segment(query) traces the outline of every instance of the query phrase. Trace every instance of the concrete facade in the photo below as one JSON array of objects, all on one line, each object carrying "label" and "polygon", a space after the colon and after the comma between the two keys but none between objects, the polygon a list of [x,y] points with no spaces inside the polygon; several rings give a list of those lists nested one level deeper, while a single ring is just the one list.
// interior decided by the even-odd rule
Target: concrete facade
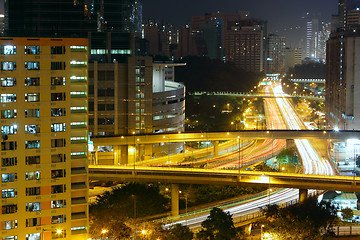
[{"label": "concrete facade", "polygon": [[0,107],[1,115],[1,173],[2,179],[1,188],[2,194],[0,220],[1,235],[2,239],[12,239],[23,240],[27,239],[46,240],[57,238],[62,239],[87,239],[88,221],[88,191],[87,164],[88,140],[87,123],[87,39],[35,38],[0,38],[1,51],[0,60],[2,69],[0,73],[1,81],[1,103]]}]

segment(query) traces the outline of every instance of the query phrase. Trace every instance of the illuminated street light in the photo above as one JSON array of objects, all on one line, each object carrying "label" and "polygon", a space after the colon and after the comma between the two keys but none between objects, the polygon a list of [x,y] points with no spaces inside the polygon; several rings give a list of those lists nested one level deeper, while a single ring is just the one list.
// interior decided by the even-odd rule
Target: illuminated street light
[{"label": "illuminated street light", "polygon": [[61,229],[57,229],[56,232],[57,234],[61,234],[62,232],[62,230]]},{"label": "illuminated street light", "polygon": [[144,236],[145,234],[146,236],[147,232],[146,230],[142,230],[141,232]]},{"label": "illuminated street light", "polygon": [[105,229],[104,229],[100,232],[103,234],[105,234],[109,231]]}]

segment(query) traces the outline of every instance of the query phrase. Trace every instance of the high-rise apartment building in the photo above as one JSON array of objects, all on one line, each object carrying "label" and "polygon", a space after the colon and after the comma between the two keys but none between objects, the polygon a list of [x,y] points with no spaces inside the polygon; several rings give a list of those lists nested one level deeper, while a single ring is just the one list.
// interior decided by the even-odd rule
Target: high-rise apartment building
[{"label": "high-rise apartment building", "polygon": [[41,38],[8,38],[0,38],[0,64],[1,70],[0,74],[1,86],[0,92],[1,134],[1,203],[0,226],[2,239],[11,240],[87,239],[88,214],[87,143],[88,136],[87,123],[87,39]]},{"label": "high-rise apartment building", "polygon": [[262,72],[264,69],[264,34],[263,29],[259,26],[236,26],[236,25],[232,27],[231,31],[227,31],[225,38],[224,49],[226,61],[233,62],[237,66],[242,69],[246,71],[255,72]]},{"label": "high-rise apartment building", "polygon": [[284,37],[272,34],[269,34],[268,39],[267,47],[268,51],[267,50],[266,68],[266,72],[271,74],[272,73],[285,73],[285,56],[286,42],[286,38]]},{"label": "high-rise apartment building", "polygon": [[137,37],[142,35],[142,0],[120,0],[116,1],[110,0],[65,0],[59,1],[45,0],[7,0],[5,3],[5,13],[6,33],[8,36],[51,37],[88,37],[88,32],[134,33]]},{"label": "high-rise apartment building", "polygon": [[296,65],[300,65],[302,62],[302,50],[298,48],[286,48],[285,51],[285,67],[286,73],[290,68],[294,68]]},{"label": "high-rise apartment building", "polygon": [[[265,56],[267,55],[266,49],[267,35],[267,25],[266,21],[250,18],[250,13],[246,11],[240,11],[233,13],[219,13],[221,12],[207,14],[200,16],[193,16],[192,21],[190,38],[194,39],[195,43],[195,53],[200,56],[207,56],[214,59],[218,59],[227,62],[232,62],[237,66],[246,71],[252,71],[259,72],[264,71]],[[181,35],[179,46],[183,46]],[[184,41],[191,43],[189,39],[185,37]]]},{"label": "high-rise apartment building", "polygon": [[326,94],[326,118],[330,127],[346,130],[360,130],[360,107],[355,97],[360,94],[360,46],[360,34],[351,31],[346,32],[333,33],[327,44],[328,48],[327,59]]}]

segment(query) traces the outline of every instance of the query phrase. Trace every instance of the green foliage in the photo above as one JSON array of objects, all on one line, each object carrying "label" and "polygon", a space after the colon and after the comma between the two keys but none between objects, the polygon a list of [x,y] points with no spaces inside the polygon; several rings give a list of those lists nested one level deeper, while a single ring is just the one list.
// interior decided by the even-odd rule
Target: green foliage
[{"label": "green foliage", "polygon": [[197,235],[197,238],[201,240],[226,240],[239,239],[237,235],[238,235],[238,230],[234,226],[232,216],[229,212],[225,212],[218,208],[213,208],[210,212],[210,214],[205,221],[201,223],[202,229]]},{"label": "green foliage", "polygon": [[349,208],[344,208],[346,209],[341,210],[342,219],[347,221],[351,221],[353,219],[354,213],[353,215],[353,210]]},{"label": "green foliage", "polygon": [[[208,96],[205,95],[201,96],[187,96],[186,101],[186,115],[189,120],[186,123],[191,125],[191,127],[187,126],[190,131],[226,131],[238,129],[243,129],[243,124],[239,122],[244,119],[240,118],[242,117],[243,111],[250,105],[247,101],[242,98],[229,97],[223,96]],[[230,110],[230,113],[223,113],[222,110]],[[234,122],[235,124],[231,126],[230,123]],[[229,104],[229,107],[226,105]]]},{"label": "green foliage", "polygon": [[194,236],[193,232],[192,232],[188,226],[184,226],[180,224],[175,224],[177,225],[172,226],[169,230],[170,239],[175,240],[192,240]]},{"label": "green foliage", "polygon": [[269,172],[277,172],[280,170],[273,168],[265,163],[264,162],[255,166],[254,167],[254,171]]},{"label": "green foliage", "polygon": [[280,208],[277,206],[269,206],[265,211],[266,221],[265,223],[266,227],[265,231],[271,233],[276,239],[321,239],[320,229],[324,229],[330,231],[333,224],[337,217],[337,210],[329,203],[318,203],[316,197],[312,198],[308,198],[302,203],[284,208]]},{"label": "green foliage", "polygon": [[326,65],[322,63],[310,62],[299,65],[296,65],[294,68],[289,70],[288,75],[289,75],[293,74],[293,78],[306,78],[321,79],[325,79],[326,77]]},{"label": "green foliage", "polygon": [[108,192],[101,196],[97,198],[95,203],[90,205],[90,213],[98,218],[103,218],[101,217],[105,215],[116,216],[121,216],[127,218],[133,218],[135,214],[134,208],[136,204],[136,217],[139,218],[153,215],[165,212],[167,209],[168,199],[159,193],[159,189],[157,185],[149,185],[133,183],[129,183],[120,188],[115,188],[112,192]]},{"label": "green foliage", "polygon": [[[127,239],[133,234],[133,230],[129,224],[127,223],[125,219],[119,216],[103,216],[102,220],[99,220],[96,216],[90,215],[90,220],[89,218],[90,225],[89,232],[90,236],[94,239],[98,239],[103,237],[107,237],[115,239],[115,240],[120,239]],[[106,230],[106,232],[102,234],[102,230]]]},{"label": "green foliage", "polygon": [[[262,191],[267,189],[263,187],[254,187],[234,186],[212,185],[182,185],[180,188],[187,194],[188,202],[189,207],[223,200],[239,196],[251,194],[255,194]],[[185,206],[185,202],[184,198],[181,198],[180,205],[183,209]]]},{"label": "green foliage", "polygon": [[187,62],[187,65],[176,70],[176,81],[185,83],[188,92],[201,91],[231,91],[248,92],[260,81],[263,76],[263,73],[258,73],[246,72],[240,69],[231,63],[225,63],[219,60],[212,60],[206,57],[187,57],[182,59],[182,62]]}]

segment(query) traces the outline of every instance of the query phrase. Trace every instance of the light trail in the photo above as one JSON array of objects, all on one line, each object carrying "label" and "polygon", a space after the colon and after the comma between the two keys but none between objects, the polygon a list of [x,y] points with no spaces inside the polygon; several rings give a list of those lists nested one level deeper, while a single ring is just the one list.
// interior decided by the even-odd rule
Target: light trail
[{"label": "light trail", "polygon": [[[285,97],[280,85],[278,85],[273,88],[274,94],[278,97],[274,99],[268,98],[264,100],[268,129],[272,130],[279,129],[285,129],[289,128],[294,130],[305,129],[305,126],[302,121],[298,116],[289,100]],[[240,203],[239,205],[226,208],[222,208],[226,211],[228,211],[235,217],[242,216],[256,212],[270,204],[277,204],[297,200],[299,193],[299,189],[284,189],[275,193],[247,203]],[[304,173],[309,174],[334,175],[334,172],[330,164],[327,160],[320,158],[308,140],[295,139],[295,143],[300,154],[303,164]],[[191,214],[198,214],[200,216],[186,217],[185,214],[181,216],[181,220],[165,225],[167,227],[179,223],[184,225],[186,224],[191,228],[198,228],[207,217],[208,213],[195,212]],[[270,88],[268,85],[265,89],[265,94],[270,94]],[[271,187],[269,183],[269,188]]]}]

